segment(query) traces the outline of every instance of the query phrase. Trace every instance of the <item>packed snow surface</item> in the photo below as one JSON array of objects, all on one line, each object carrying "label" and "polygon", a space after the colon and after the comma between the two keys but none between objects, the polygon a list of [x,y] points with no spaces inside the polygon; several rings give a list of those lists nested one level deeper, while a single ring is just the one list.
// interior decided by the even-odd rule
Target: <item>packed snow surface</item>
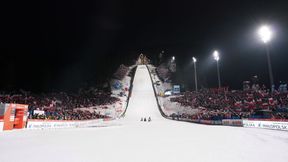
[{"label": "packed snow surface", "polygon": [[[0,132],[0,162],[7,162],[13,161],[42,162],[61,161],[70,162],[79,161],[84,162],[88,161],[101,162],[135,162],[139,161],[144,162],[157,162],[161,161],[178,162],[182,161],[193,162],[239,162],[288,162],[288,133],[285,131],[280,131],[260,129],[219,126],[212,126],[181,122],[164,119],[159,112],[148,72],[146,66],[138,66],[134,79],[132,95],[130,101],[126,114],[124,118],[116,121],[118,124],[110,127],[49,130],[25,130]],[[152,122],[140,122],[141,117],[150,117],[152,118]]]}]

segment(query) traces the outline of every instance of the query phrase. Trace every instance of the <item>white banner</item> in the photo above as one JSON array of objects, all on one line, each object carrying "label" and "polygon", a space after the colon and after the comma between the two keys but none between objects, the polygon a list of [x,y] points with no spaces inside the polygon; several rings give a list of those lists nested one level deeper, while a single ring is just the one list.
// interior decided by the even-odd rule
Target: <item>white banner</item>
[{"label": "white banner", "polygon": [[4,123],[3,121],[0,121],[0,132],[3,131]]},{"label": "white banner", "polygon": [[34,110],[33,113],[33,115],[37,115],[35,114],[41,115],[45,115],[45,111],[41,110]]},{"label": "white banner", "polygon": [[88,127],[93,127],[102,126],[101,124],[103,123],[103,119],[97,119],[93,120],[77,121],[68,121],[46,120],[29,120],[27,124],[27,129],[49,129],[66,128],[71,128]]},{"label": "white banner", "polygon": [[243,125],[244,127],[257,128],[271,129],[276,130],[281,130],[288,131],[288,122],[276,121],[268,121],[252,120],[243,120]]}]

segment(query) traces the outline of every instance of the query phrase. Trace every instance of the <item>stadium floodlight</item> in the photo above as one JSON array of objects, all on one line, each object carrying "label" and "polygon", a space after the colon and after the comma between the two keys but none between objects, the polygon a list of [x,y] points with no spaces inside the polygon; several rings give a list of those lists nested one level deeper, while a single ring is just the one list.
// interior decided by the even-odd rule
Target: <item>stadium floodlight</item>
[{"label": "stadium floodlight", "polygon": [[198,91],[197,78],[197,74],[196,65],[197,59],[194,57],[192,57],[193,62],[194,66],[194,72],[195,86],[195,91],[197,92]]},{"label": "stadium floodlight", "polygon": [[272,32],[269,26],[265,25],[264,25],[260,27],[258,31],[258,34],[260,38],[263,42],[264,43],[266,44],[267,43],[272,39]]},{"label": "stadium floodlight", "polygon": [[172,56],[172,61],[176,60],[175,59],[175,56]]},{"label": "stadium floodlight", "polygon": [[220,58],[219,55],[219,53],[216,49],[213,53],[214,60],[216,60],[218,62]]},{"label": "stadium floodlight", "polygon": [[272,38],[273,34],[269,26],[267,25],[262,25],[258,30],[258,35],[261,40],[265,45],[266,47],[266,51],[268,67],[269,72],[270,88],[271,92],[273,92],[274,82],[272,68],[270,56],[270,52],[268,44],[268,42],[270,42]]},{"label": "stadium floodlight", "polygon": [[193,63],[196,63],[197,61],[198,60],[194,57],[192,57]]},{"label": "stadium floodlight", "polygon": [[217,69],[218,83],[218,88],[222,87],[221,86],[220,72],[219,67],[219,62],[220,58],[219,53],[216,49],[213,53],[214,60],[216,60],[217,65]]}]

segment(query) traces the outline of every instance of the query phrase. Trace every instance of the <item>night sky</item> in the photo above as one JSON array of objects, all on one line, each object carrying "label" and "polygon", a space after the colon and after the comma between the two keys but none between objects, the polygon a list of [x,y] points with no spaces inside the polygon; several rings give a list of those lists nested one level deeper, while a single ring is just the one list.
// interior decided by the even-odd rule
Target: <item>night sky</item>
[{"label": "night sky", "polygon": [[144,53],[155,63],[160,52],[164,49],[166,61],[175,55],[177,65],[176,82],[182,83],[191,88],[194,84],[192,60],[192,56],[198,57],[198,64],[199,84],[206,87],[217,87],[217,76],[216,65],[211,56],[214,49],[220,50],[220,67],[222,84],[237,89],[241,88],[243,80],[248,80],[254,75],[258,75],[261,82],[269,83],[265,47],[258,39],[256,33],[258,27],[262,24],[269,24],[274,29],[274,37],[270,45],[272,64],[275,82],[288,81],[288,52],[288,1],[243,1],[188,1],[184,2],[176,1],[122,1],[118,0],[112,1],[59,1],[49,0],[51,1],[17,2],[11,2],[2,5],[1,16],[1,60],[0,67],[1,71],[0,90],[10,90],[22,88],[36,92],[66,90],[76,90],[81,87],[98,84],[110,77],[120,64],[131,65],[140,53]]}]

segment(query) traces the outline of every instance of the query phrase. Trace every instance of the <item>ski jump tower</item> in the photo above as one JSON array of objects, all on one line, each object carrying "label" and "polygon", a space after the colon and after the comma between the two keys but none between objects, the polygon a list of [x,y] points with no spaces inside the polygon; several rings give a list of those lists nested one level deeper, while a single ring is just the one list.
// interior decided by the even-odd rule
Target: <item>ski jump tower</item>
[{"label": "ski jump tower", "polygon": [[150,63],[150,61],[146,56],[141,53],[138,58],[137,63],[139,65],[145,65]]}]

